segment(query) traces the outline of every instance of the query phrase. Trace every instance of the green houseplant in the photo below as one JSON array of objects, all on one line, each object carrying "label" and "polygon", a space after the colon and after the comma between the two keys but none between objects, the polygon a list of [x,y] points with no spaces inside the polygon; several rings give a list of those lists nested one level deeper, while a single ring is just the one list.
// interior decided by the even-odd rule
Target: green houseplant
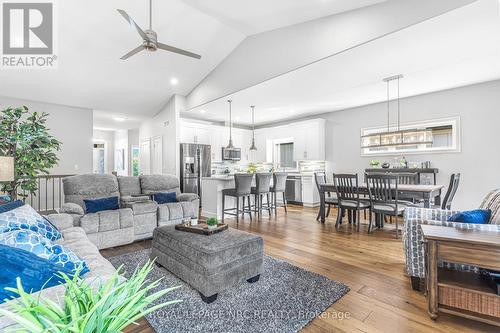
[{"label": "green houseplant", "polygon": [[206,223],[207,223],[209,229],[213,229],[217,228],[218,224],[218,222],[217,218],[208,218]]},{"label": "green houseplant", "polygon": [[8,288],[20,297],[12,301],[9,309],[0,309],[0,313],[12,319],[23,328],[12,329],[17,332],[44,333],[118,333],[145,315],[168,305],[180,302],[182,300],[172,300],[151,306],[152,303],[178,287],[152,292],[159,284],[160,279],[151,283],[146,279],[153,266],[153,261],[149,261],[141,268],[137,268],[127,281],[120,276],[121,266],[106,283],[101,283],[96,287],[85,281],[75,274],[73,278],[61,273],[66,288],[62,306],[48,299],[31,295],[23,290],[19,277],[17,281],[17,288]]},{"label": "green houseplant", "polygon": [[21,190],[27,193],[34,193],[37,189],[37,176],[40,174],[48,174],[50,169],[59,163],[56,151],[60,150],[61,142],[56,139],[50,134],[46,124],[48,114],[44,113],[30,112],[26,106],[15,108],[10,108],[0,111],[0,151],[0,155],[7,156],[13,156],[15,160],[15,178],[13,182],[2,183],[1,191],[8,193],[14,200],[17,196],[17,193]]}]

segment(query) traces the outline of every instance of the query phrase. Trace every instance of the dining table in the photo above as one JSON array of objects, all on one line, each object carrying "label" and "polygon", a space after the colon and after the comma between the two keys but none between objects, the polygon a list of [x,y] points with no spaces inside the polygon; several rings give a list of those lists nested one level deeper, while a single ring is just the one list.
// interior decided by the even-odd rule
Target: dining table
[{"label": "dining table", "polygon": [[[442,185],[433,185],[411,184],[399,184],[397,189],[399,197],[409,197],[417,199],[422,199],[424,204],[424,208],[430,208],[432,201],[436,205],[440,205],[441,201],[441,193],[444,186]],[[332,183],[319,184],[320,206],[320,222],[325,223],[325,193],[336,193],[336,186]],[[358,186],[359,190],[359,194],[368,196],[368,188],[367,184],[361,184]]]}]

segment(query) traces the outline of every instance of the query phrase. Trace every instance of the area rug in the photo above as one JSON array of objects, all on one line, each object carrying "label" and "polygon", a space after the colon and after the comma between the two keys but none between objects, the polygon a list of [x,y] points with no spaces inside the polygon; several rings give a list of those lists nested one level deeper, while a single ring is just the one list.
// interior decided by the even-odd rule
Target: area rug
[{"label": "area rug", "polygon": [[[216,301],[210,304],[203,303],[197,291],[162,267],[155,267],[149,279],[156,280],[163,277],[159,288],[163,289],[174,286],[181,286],[180,288],[160,299],[159,303],[169,300],[183,300],[181,302],[156,311],[148,315],[147,319],[157,333],[179,332],[297,332],[348,292],[349,288],[345,285],[318,274],[303,269],[269,256],[264,256],[264,271],[259,281],[252,284],[243,281],[240,285],[220,293]],[[143,250],[136,252],[113,257],[109,259],[115,267],[124,266],[124,273],[128,278],[137,265],[142,265],[148,260],[151,250]]]}]

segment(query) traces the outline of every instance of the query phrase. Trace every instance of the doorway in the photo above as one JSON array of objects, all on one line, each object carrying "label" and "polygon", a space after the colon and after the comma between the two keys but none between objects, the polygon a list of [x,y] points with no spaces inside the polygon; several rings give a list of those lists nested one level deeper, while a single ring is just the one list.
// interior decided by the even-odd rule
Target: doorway
[{"label": "doorway", "polygon": [[105,143],[94,143],[93,146],[93,173],[96,174],[105,174],[106,170],[106,150]]}]

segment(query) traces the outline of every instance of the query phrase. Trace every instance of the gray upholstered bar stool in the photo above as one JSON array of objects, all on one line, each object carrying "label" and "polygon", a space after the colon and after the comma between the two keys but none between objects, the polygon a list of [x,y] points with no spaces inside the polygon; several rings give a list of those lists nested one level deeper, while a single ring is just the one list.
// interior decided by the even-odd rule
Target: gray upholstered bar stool
[{"label": "gray upholstered bar stool", "polygon": [[287,204],[285,194],[286,186],[286,182],[288,174],[284,172],[275,172],[273,175],[273,183],[270,189],[273,205],[272,203],[272,208],[274,211],[275,215],[277,215],[277,210],[278,206],[277,201],[277,196],[280,192],[282,194],[282,198],[283,204],[281,205],[285,208],[285,213],[287,213]]},{"label": "gray upholstered bar stool", "polygon": [[[267,210],[270,216],[271,215],[271,211],[270,190],[272,173],[256,173],[256,186],[251,188],[251,192],[254,196],[254,212],[260,214],[263,210]],[[267,204],[263,206],[263,196],[266,195],[267,199]]]},{"label": "gray upholstered bar stool", "polygon": [[[234,174],[235,184],[235,188],[223,189],[222,192],[222,222],[224,222],[224,218],[225,214],[236,216],[237,223],[239,220],[239,214],[241,213],[243,218],[245,213],[247,213],[250,215],[250,219],[252,219],[251,212],[251,206],[250,202],[251,188],[253,178],[253,174],[248,174]],[[230,196],[236,198],[236,207],[227,209],[225,207],[225,196]],[[242,209],[240,211],[240,198],[244,198],[243,199]],[[248,201],[247,210],[245,207],[245,197]],[[236,211],[236,213],[232,213],[232,211]]]}]

